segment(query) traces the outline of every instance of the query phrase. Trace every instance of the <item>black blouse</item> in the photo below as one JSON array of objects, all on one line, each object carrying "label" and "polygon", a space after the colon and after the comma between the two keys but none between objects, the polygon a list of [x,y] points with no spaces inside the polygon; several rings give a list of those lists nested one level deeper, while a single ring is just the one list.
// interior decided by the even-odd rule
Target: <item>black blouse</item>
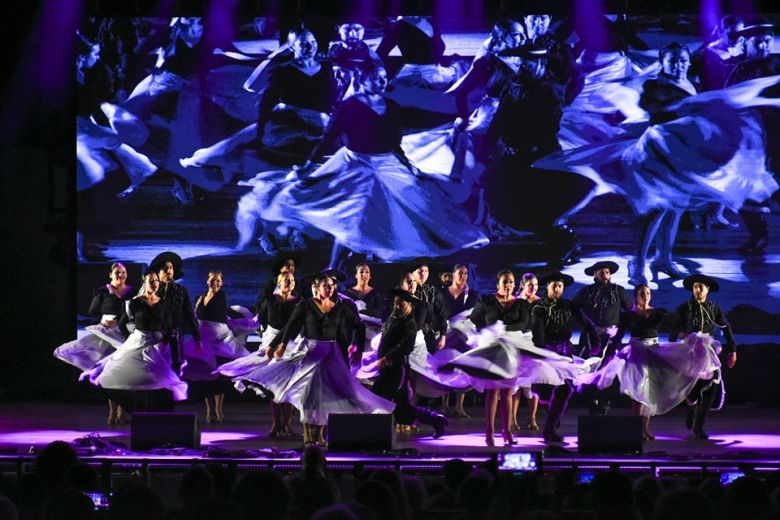
[{"label": "black blouse", "polygon": [[371,50],[366,43],[362,41],[358,42],[352,47],[347,46],[342,41],[332,42],[328,50],[328,59],[335,65],[352,70],[356,69],[360,64],[373,60],[373,56]]},{"label": "black blouse", "polygon": [[457,299],[453,297],[447,287],[440,288],[441,298],[444,304],[445,315],[448,319],[470,308],[474,307],[479,299],[479,294],[470,288],[462,293]]},{"label": "black blouse", "polygon": [[258,312],[260,323],[265,327],[271,327],[281,331],[288,322],[296,306],[299,302],[298,298],[294,298],[290,300],[283,301],[274,295],[262,300],[258,308]]},{"label": "black blouse", "polygon": [[506,330],[513,331],[525,331],[530,329],[531,323],[531,317],[530,308],[524,300],[518,298],[511,302],[508,306],[503,306],[498,300],[495,295],[485,295],[476,305],[470,316],[470,320],[474,323],[478,330],[495,323],[500,320],[505,324]]},{"label": "black blouse", "polygon": [[669,337],[671,341],[676,341],[680,336],[691,333],[700,332],[714,335],[716,328],[721,330],[726,340],[723,351],[727,353],[736,352],[736,342],[730,325],[722,308],[718,305],[708,300],[702,304],[692,297],[688,302],[682,304],[676,308],[671,318],[670,332]]},{"label": "black blouse", "polygon": [[621,313],[619,333],[615,336],[619,341],[627,330],[632,338],[657,338],[659,335],[659,328],[669,316],[669,312],[661,308],[653,308],[649,314],[645,315],[633,310],[628,310]]},{"label": "black blouse", "polygon": [[366,308],[359,313],[378,318],[382,318],[383,316],[385,306],[384,303],[384,298],[380,291],[374,288],[369,293],[362,295],[352,288],[347,288],[342,293],[354,301],[362,301],[366,304]]},{"label": "black blouse", "polygon": [[283,103],[297,107],[309,109],[329,114],[333,109],[336,99],[336,86],[333,80],[330,67],[322,64],[318,72],[311,75],[306,74],[296,66],[290,63],[279,66],[274,70],[270,78],[268,87],[264,90],[260,104],[260,118],[262,123],[269,112],[279,103]]},{"label": "black blouse", "polygon": [[[129,301],[128,305],[130,313],[135,324],[136,330],[147,332],[161,332],[164,330],[165,308],[162,301],[154,305],[149,305],[145,300],[140,297],[136,297]],[[126,338],[131,334],[126,325],[130,320],[126,312],[119,320],[119,329]]]},{"label": "black blouse", "polygon": [[655,79],[647,80],[643,85],[643,89],[639,103],[640,107],[650,115],[650,123],[657,124],[671,120],[674,116],[667,112],[665,112],[666,108],[690,96],[690,92],[674,84],[670,81],[662,77]]},{"label": "black blouse", "polygon": [[228,305],[227,295],[225,291],[219,290],[207,304],[205,302],[206,293],[204,293],[197,298],[195,308],[195,314],[197,319],[222,323],[227,323],[228,317],[233,318],[240,318],[244,316],[240,313],[231,309]]},{"label": "black blouse", "polygon": [[384,114],[379,114],[355,96],[351,96],[341,103],[332,117],[323,139],[311,154],[311,162],[320,162],[324,150],[332,149],[334,142],[340,137],[344,137],[347,148],[357,153],[374,154],[382,154],[397,151],[400,146],[402,134],[402,116],[400,106],[392,100],[385,98],[386,108]]},{"label": "black blouse", "polygon": [[99,319],[104,315],[114,315],[119,317],[125,312],[125,302],[135,294],[135,289],[131,286],[127,285],[125,294],[127,298],[119,298],[106,286],[102,286],[96,289],[93,293],[93,298],[90,304],[88,314],[94,318]]},{"label": "black blouse", "polygon": [[296,305],[288,322],[281,334],[280,342],[287,343],[302,333],[304,338],[316,340],[336,340],[346,358],[349,345],[355,344],[360,352],[364,350],[365,336],[365,327],[354,308],[353,304],[340,300],[330,312],[324,313],[319,309],[313,299],[302,300]]}]

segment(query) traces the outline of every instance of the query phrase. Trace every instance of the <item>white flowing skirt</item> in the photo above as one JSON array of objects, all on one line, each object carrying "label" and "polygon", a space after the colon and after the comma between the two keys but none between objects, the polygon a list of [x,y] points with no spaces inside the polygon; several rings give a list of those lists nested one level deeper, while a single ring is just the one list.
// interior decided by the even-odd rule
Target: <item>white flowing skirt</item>
[{"label": "white flowing skirt", "polygon": [[124,343],[125,339],[116,327],[109,328],[101,324],[86,326],[87,334],[76,340],[68,342],[56,348],[53,353],[54,357],[74,366],[83,371],[93,368],[99,361],[108,356]]},{"label": "white flowing skirt", "polygon": [[200,319],[201,350],[197,351],[195,341],[190,338],[184,342],[184,352],[186,364],[183,368],[183,379],[195,381],[213,380],[217,377],[214,373],[217,368],[217,358],[225,358],[233,360],[251,354],[246,348],[246,343],[235,335],[228,324]]},{"label": "white flowing skirt", "polygon": [[353,378],[336,342],[332,341],[305,340],[297,351],[288,356],[286,351],[282,359],[271,361],[255,371],[254,375],[256,383],[273,392],[275,402],[288,402],[300,411],[302,424],[326,425],[330,414],[349,413],[371,414],[376,413],[391,413],[396,404],[379,397],[363,386]]},{"label": "white flowing skirt", "polygon": [[[304,179],[287,183],[281,188],[270,183],[256,185],[253,191],[258,200],[268,202],[260,208],[261,218],[274,222],[295,222],[318,229],[335,237],[336,241],[359,253],[372,254],[390,262],[421,256],[443,256],[468,248],[488,244],[488,238],[465,217],[462,209],[448,198],[445,182],[429,176],[416,176],[392,153],[374,155],[357,153],[343,146],[325,163]],[[257,191],[268,190],[268,196],[264,197]]]},{"label": "white flowing skirt", "polygon": [[689,210],[711,203],[722,204],[737,211],[748,200],[762,202],[778,189],[778,184],[766,167],[766,133],[757,107],[780,108],[780,99],[762,97],[762,91],[779,83],[780,75],[750,81],[731,88],[692,96],[671,107],[677,118],[668,122],[650,126],[637,138],[618,138],[604,143],[556,153],[537,161],[534,166],[545,169],[575,172],[592,179],[600,179],[617,193],[623,194],[640,215],[656,209]]},{"label": "white flowing skirt", "polygon": [[621,393],[625,394],[646,407],[649,415],[658,415],[668,412],[681,403],[687,398],[697,381],[712,379],[714,372],[722,366],[717,354],[721,351],[721,345],[708,334],[694,333],[687,336],[680,341],[671,343],[644,342],[636,337],[604,366],[596,372],[578,377],[575,382],[578,386],[587,385],[595,385],[601,389],[609,387],[616,379],[620,382]]},{"label": "white flowing skirt", "polygon": [[81,379],[88,378],[92,384],[103,388],[123,390],[147,390],[168,389],[172,391],[174,400],[179,401],[187,399],[187,386],[171,368],[170,347],[163,341],[161,332],[145,332],[136,329],[114,353],[98,362],[93,368],[82,373]]}]

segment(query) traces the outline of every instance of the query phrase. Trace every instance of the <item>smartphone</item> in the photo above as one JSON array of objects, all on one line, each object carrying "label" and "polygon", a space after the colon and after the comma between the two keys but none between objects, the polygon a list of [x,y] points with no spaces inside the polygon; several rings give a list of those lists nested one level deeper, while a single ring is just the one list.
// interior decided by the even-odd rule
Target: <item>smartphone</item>
[{"label": "smartphone", "polygon": [[590,471],[580,471],[577,475],[577,484],[588,484],[592,483],[597,473]]},{"label": "smartphone", "polygon": [[498,453],[498,469],[502,471],[527,472],[535,471],[538,469],[537,454],[530,452],[513,452],[509,453]]},{"label": "smartphone", "polygon": [[109,507],[110,503],[110,494],[105,493],[101,492],[86,492],[85,495],[89,497],[92,501],[94,505],[95,510],[105,509]]},{"label": "smartphone", "polygon": [[732,483],[736,480],[740,478],[745,476],[745,473],[741,471],[734,471],[730,472],[725,472],[720,474],[720,481],[721,485],[726,486]]}]

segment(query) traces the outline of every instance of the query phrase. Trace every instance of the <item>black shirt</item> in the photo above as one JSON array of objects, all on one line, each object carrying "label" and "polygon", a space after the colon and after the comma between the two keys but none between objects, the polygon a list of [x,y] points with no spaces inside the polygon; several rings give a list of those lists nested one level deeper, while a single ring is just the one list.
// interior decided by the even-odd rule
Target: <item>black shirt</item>
[{"label": "black shirt", "polygon": [[507,306],[503,306],[498,300],[495,295],[487,295],[480,300],[476,305],[470,316],[470,320],[474,323],[478,330],[493,324],[499,320],[504,323],[507,331],[525,331],[530,329],[531,325],[531,315],[530,308],[524,300],[518,298],[514,300]]},{"label": "black shirt", "polygon": [[674,116],[666,111],[665,113],[666,108],[692,95],[690,92],[676,85],[667,79],[660,77],[656,79],[647,80],[643,85],[643,90],[640,97],[639,106],[650,115],[650,123],[657,124],[671,120]]},{"label": "black shirt", "polygon": [[630,309],[633,304],[632,299],[628,293],[622,286],[611,283],[597,282],[581,289],[571,300],[586,313],[596,326],[603,327],[619,325],[621,311]]},{"label": "black shirt", "polygon": [[474,307],[479,298],[479,296],[477,292],[469,288],[462,293],[457,299],[453,297],[448,288],[444,287],[439,289],[444,307],[444,314],[448,319],[470,308]]},{"label": "black shirt", "polygon": [[655,338],[659,337],[659,328],[669,316],[668,310],[658,308],[653,308],[650,313],[646,315],[633,310],[628,310],[621,313],[619,331],[615,337],[619,341],[627,330],[632,338]]},{"label": "black shirt", "polygon": [[273,328],[281,331],[288,322],[295,308],[299,301],[297,297],[290,300],[284,301],[272,294],[270,297],[263,299],[258,308],[259,321],[265,327],[269,326]]},{"label": "black shirt", "polygon": [[432,37],[427,34],[412,24],[399,20],[388,25],[384,32],[384,36],[377,49],[377,54],[383,58],[387,57],[394,47],[398,46],[403,58],[403,63],[420,64],[435,64],[440,62],[444,53],[445,45],[438,26],[432,23],[433,33]]},{"label": "black shirt", "polygon": [[119,317],[125,312],[125,301],[129,299],[135,292],[132,286],[127,285],[125,293],[127,297],[123,299],[118,297],[106,286],[102,286],[96,289],[93,294],[93,298],[90,304],[88,312],[88,315],[99,320],[103,315],[114,315]]},{"label": "black shirt", "polygon": [[546,346],[569,342],[575,326],[579,325],[585,328],[589,333],[595,333],[594,325],[583,311],[571,301],[563,298],[554,300],[546,296],[532,306],[532,327],[534,344],[538,347],[545,348]]},{"label": "black shirt", "polygon": [[771,54],[764,58],[757,58],[745,59],[733,67],[726,81],[725,87],[734,85],[754,79],[780,74],[780,55],[776,54]]},{"label": "black shirt", "polygon": [[378,358],[387,358],[391,366],[397,366],[405,364],[407,356],[411,353],[414,348],[415,340],[418,327],[414,319],[414,313],[410,313],[407,317],[391,315],[382,327],[382,336],[378,350]]},{"label": "black shirt", "polygon": [[[161,332],[164,330],[165,316],[165,308],[162,301],[154,305],[149,305],[142,297],[137,297],[130,300],[129,305],[130,314],[137,330],[145,332]],[[130,335],[127,325],[130,319],[128,314],[124,313],[118,322],[119,329],[126,337]]]},{"label": "black shirt", "polygon": [[168,334],[178,333],[185,334],[190,333],[198,342],[200,339],[199,327],[194,314],[193,309],[187,289],[183,286],[174,282],[166,284],[161,284],[157,293],[161,299],[161,303],[165,308],[165,324],[164,329]]},{"label": "black shirt", "polygon": [[269,112],[279,103],[283,103],[297,107],[309,109],[329,114],[333,109],[336,99],[336,87],[332,77],[330,67],[322,65],[317,73],[310,75],[306,74],[296,66],[290,63],[277,67],[270,77],[268,87],[264,90],[260,104],[260,118],[262,122]]},{"label": "black shirt", "polygon": [[307,299],[297,303],[289,320],[281,334],[280,342],[286,343],[295,338],[300,333],[304,338],[316,340],[336,340],[346,359],[348,346],[355,344],[360,352],[364,350],[365,336],[365,327],[354,308],[353,304],[343,301],[338,301],[333,309],[327,313],[323,313],[317,306],[313,299]]},{"label": "black shirt", "polygon": [[363,301],[367,307],[359,313],[369,316],[380,318],[383,316],[384,308],[384,299],[380,291],[374,288],[366,294],[362,295],[350,287],[342,292],[348,297],[354,301]]},{"label": "black shirt", "polygon": [[682,304],[676,308],[671,318],[670,332],[669,337],[671,341],[675,341],[682,335],[698,332],[706,333],[714,336],[715,329],[720,329],[723,333],[726,340],[724,347],[724,352],[736,352],[736,342],[731,327],[727,320],[724,312],[720,306],[708,300],[702,304],[692,297],[688,302]]},{"label": "black shirt", "polygon": [[196,299],[195,314],[198,319],[215,322],[223,323],[227,323],[228,317],[235,318],[240,318],[244,316],[240,313],[231,309],[228,305],[227,295],[225,291],[219,290],[206,305],[205,300],[206,294],[202,294]]}]

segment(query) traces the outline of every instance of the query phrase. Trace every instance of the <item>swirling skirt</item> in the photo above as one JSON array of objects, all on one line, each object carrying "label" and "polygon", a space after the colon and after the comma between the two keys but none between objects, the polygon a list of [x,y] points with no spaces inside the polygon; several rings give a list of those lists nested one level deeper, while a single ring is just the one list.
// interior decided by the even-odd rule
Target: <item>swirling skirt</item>
[{"label": "swirling skirt", "polygon": [[236,337],[228,324],[201,319],[199,328],[201,337],[201,350],[196,350],[194,340],[184,341],[184,353],[187,364],[183,367],[183,379],[194,381],[205,381],[217,379],[214,372],[217,368],[217,358],[237,359],[250,354],[245,346],[245,342]]},{"label": "swirling skirt", "polygon": [[[261,208],[261,218],[274,222],[297,222],[333,235],[338,242],[359,253],[372,254],[389,261],[401,260],[419,256],[442,256],[464,249],[488,244],[488,238],[464,216],[462,209],[447,197],[446,182],[429,177],[416,177],[393,153],[381,154],[361,154],[342,147],[334,156],[306,178],[286,184],[282,189],[270,183],[263,188],[259,183],[253,190],[259,201],[267,202]],[[268,196],[264,198],[258,190],[268,190]]]},{"label": "swirling skirt", "polygon": [[172,391],[174,400],[180,401],[187,399],[187,386],[171,368],[171,358],[169,346],[163,342],[161,332],[145,332],[136,329],[130,336],[114,353],[98,362],[93,368],[82,373],[81,379],[88,378],[91,383],[104,388],[122,390],[147,390],[168,389]]},{"label": "swirling skirt", "polygon": [[54,357],[72,365],[84,371],[93,368],[99,361],[108,356],[124,343],[125,339],[116,327],[112,328],[99,324],[86,327],[88,334],[78,339],[59,346],[53,353]]},{"label": "swirling skirt", "polygon": [[291,355],[268,363],[254,372],[255,382],[273,393],[275,402],[288,402],[300,411],[302,424],[326,425],[330,414],[347,413],[391,413],[395,407],[394,403],[381,398],[364,387],[353,378],[336,342],[331,341],[305,340],[299,349]]},{"label": "swirling skirt", "polygon": [[702,333],[694,333],[687,336],[680,341],[671,343],[644,342],[636,337],[604,366],[596,372],[578,377],[574,382],[580,387],[584,385],[595,385],[601,389],[608,387],[617,379],[620,383],[620,391],[647,408],[649,415],[658,415],[668,412],[685,400],[699,379],[712,379],[713,375],[721,366],[718,356],[722,346],[709,335]]}]

